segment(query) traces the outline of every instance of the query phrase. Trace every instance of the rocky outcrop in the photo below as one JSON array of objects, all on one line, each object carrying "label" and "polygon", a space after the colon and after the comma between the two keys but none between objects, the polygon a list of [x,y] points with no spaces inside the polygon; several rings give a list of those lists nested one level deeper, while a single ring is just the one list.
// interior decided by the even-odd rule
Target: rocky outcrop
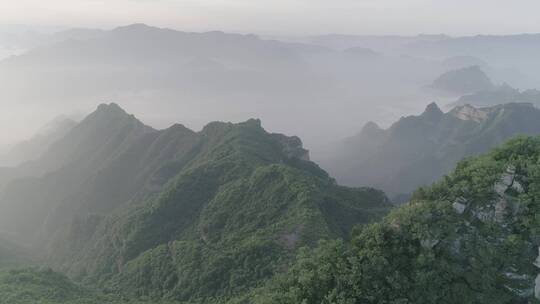
[{"label": "rocky outcrop", "polygon": [[303,148],[302,142],[300,138],[296,136],[286,136],[282,134],[272,134],[272,137],[278,141],[282,146],[284,152],[288,158],[295,158],[303,160],[308,161],[310,160],[309,151]]},{"label": "rocky outcrop", "polygon": [[[505,246],[508,237],[513,233],[512,226],[526,209],[520,204],[519,195],[524,192],[524,186],[518,181],[524,178],[517,171],[515,166],[509,164],[493,185],[493,199],[486,201],[476,201],[466,195],[456,198],[451,205],[456,214],[464,219],[460,229],[461,233],[453,239],[440,241],[433,238],[427,238],[420,240],[421,246],[426,249],[431,249],[441,243],[445,243],[448,251],[457,259],[467,264],[467,259],[462,251],[463,245],[472,240],[478,241],[477,238],[484,224],[489,225],[495,223],[500,229],[501,234],[496,238],[485,241],[496,243],[500,246]],[[530,270],[520,266],[520,261],[516,261],[502,271],[501,275],[504,279],[504,287],[523,300],[533,296],[540,301],[540,274],[531,274]],[[540,270],[540,247],[538,247],[538,256],[533,264]],[[530,240],[528,246],[539,245],[540,241]]]},{"label": "rocky outcrop", "polygon": [[480,122],[485,121],[488,117],[489,112],[485,110],[481,109],[478,109],[467,104],[463,106],[459,106],[453,109],[450,113],[455,117],[461,120],[468,121],[472,121],[480,123]]},{"label": "rocky outcrop", "polygon": [[515,177],[515,167],[511,166],[508,166],[505,173],[501,176],[500,181],[495,184],[494,189],[497,194],[502,196],[513,184]]},{"label": "rocky outcrop", "polygon": [[467,207],[467,202],[465,198],[461,197],[460,197],[451,205],[458,214],[463,214],[465,211]]}]

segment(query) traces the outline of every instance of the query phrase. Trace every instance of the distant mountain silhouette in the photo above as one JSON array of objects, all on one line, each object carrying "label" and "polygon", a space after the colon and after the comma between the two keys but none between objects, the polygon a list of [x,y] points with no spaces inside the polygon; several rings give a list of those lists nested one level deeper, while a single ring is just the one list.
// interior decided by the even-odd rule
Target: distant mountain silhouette
[{"label": "distant mountain silhouette", "polygon": [[484,107],[507,103],[530,103],[540,107],[540,90],[532,89],[521,91],[506,84],[502,85],[493,87],[492,89],[484,90],[462,96],[455,102],[451,105],[463,105],[468,104],[479,107]]},{"label": "distant mountain silhouette", "polygon": [[77,123],[73,120],[64,116],[60,116],[48,123],[39,130],[36,135],[29,139],[19,143],[12,147],[5,153],[0,155],[0,164],[4,166],[15,166],[25,162],[34,160],[40,157],[52,144],[66,135]]},{"label": "distant mountain silhouette", "polygon": [[421,115],[404,117],[385,130],[379,128],[373,123],[368,123],[359,134],[346,140],[340,148],[339,156],[324,165],[339,182],[350,186],[367,185],[380,188],[393,195],[411,192],[419,186],[428,185],[450,171],[458,161],[465,157],[482,153],[500,144],[507,139],[518,134],[535,135],[540,134],[540,111],[531,104],[525,103],[514,103],[478,108],[468,105],[458,106],[445,114],[432,102]]},{"label": "distant mountain silhouette", "polygon": [[464,68],[450,71],[443,74],[433,81],[433,83],[428,87],[442,92],[451,94],[460,95],[493,89],[494,85],[486,74],[481,69],[479,66],[471,66]]}]

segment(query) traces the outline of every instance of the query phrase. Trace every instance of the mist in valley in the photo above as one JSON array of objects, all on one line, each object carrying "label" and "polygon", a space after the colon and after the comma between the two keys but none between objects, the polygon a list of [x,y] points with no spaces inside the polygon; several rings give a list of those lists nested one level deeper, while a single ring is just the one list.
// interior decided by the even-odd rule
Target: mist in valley
[{"label": "mist in valley", "polygon": [[[39,128],[58,115],[69,115],[79,119],[102,102],[117,102],[155,128],[164,128],[178,121],[197,130],[212,120],[241,121],[254,117],[261,118],[268,129],[300,136],[315,156],[326,157],[328,148],[341,139],[358,133],[366,122],[371,120],[387,127],[401,116],[419,113],[429,102],[436,101],[443,107],[457,100],[462,92],[449,92],[430,89],[432,82],[445,72],[478,65],[496,84],[506,83],[516,88],[533,89],[539,81],[534,76],[532,64],[523,66],[530,44],[538,43],[537,36],[482,37],[454,38],[442,35],[398,36],[349,36],[331,35],[299,38],[297,42],[270,40],[255,35],[214,32],[191,33],[139,24],[134,24],[108,30],[78,29],[21,37],[18,44],[5,39],[6,48],[28,47],[28,51],[4,58],[1,63],[2,99],[9,112],[4,112],[3,127],[11,130],[2,136],[2,143],[12,144],[32,136]],[[507,39],[511,45],[510,50],[482,52],[482,48],[495,49]],[[536,54],[531,54],[528,62],[533,61]]]}]

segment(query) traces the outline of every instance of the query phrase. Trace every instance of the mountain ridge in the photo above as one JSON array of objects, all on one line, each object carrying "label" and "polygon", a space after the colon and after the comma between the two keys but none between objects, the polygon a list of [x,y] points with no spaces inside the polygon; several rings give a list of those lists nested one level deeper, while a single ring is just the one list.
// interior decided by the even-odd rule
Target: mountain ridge
[{"label": "mountain ridge", "polygon": [[[303,246],[315,246],[319,239],[346,238],[354,225],[367,223],[383,216],[391,206],[383,192],[369,188],[349,188],[338,186],[328,174],[311,161],[299,138],[266,132],[257,118],[240,123],[211,122],[200,131],[194,132],[177,123],[165,130],[153,130],[115,105],[101,105],[61,140],[42,159],[49,165],[45,175],[13,181],[3,190],[0,202],[6,213],[2,214],[2,226],[12,223],[40,250],[41,258],[49,265],[91,286],[108,289],[132,297],[168,298],[185,301],[204,301],[213,297],[228,298],[261,284],[292,260],[296,251]],[[34,217],[31,223],[17,221],[31,212]],[[59,156],[63,163],[51,165],[51,155]],[[36,209],[45,211],[37,216]],[[167,265],[165,268],[151,265]]]},{"label": "mountain ridge", "polygon": [[[456,107],[445,114],[439,108],[432,104],[420,115],[403,117],[387,129],[369,134],[363,133],[346,140],[335,160],[323,165],[341,182],[351,186],[363,184],[381,188],[391,194],[396,195],[411,192],[419,186],[428,185],[449,172],[460,159],[484,152],[511,137],[519,134],[532,135],[540,133],[540,126],[536,122],[536,117],[540,117],[540,111],[528,103],[508,103],[510,104],[479,108],[468,105]],[[428,168],[427,172],[421,168]]]}]

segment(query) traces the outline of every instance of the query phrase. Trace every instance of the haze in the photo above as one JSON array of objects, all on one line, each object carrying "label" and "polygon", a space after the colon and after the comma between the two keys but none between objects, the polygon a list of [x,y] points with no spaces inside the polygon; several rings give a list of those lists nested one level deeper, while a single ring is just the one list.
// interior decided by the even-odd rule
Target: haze
[{"label": "haze", "polygon": [[103,102],[115,102],[154,128],[165,128],[177,122],[196,130],[215,120],[238,122],[259,117],[267,129],[300,136],[316,160],[326,158],[336,143],[359,132],[369,120],[387,127],[404,115],[416,114],[433,100],[444,106],[456,101],[462,92],[443,93],[427,89],[438,77],[449,71],[478,65],[494,85],[506,84],[520,90],[540,88],[538,52],[540,25],[536,22],[540,4],[536,1],[411,1],[361,1],[345,0],[255,1],[96,0],[44,1],[0,1],[0,105],[7,110],[0,113],[0,126],[11,131],[0,135],[0,145],[8,146],[32,137],[41,127],[60,114],[79,120]]},{"label": "haze", "polygon": [[0,0],[0,259],[0,304],[229,304],[408,303],[483,304],[540,303],[540,0],[8,0]]},{"label": "haze", "polygon": [[295,1],[279,0],[270,1],[262,0],[101,0],[55,0],[47,1],[31,0],[9,1],[0,1],[0,19],[3,24],[63,25],[73,27],[109,28],[123,24],[141,22],[159,26],[194,31],[217,30],[295,35],[336,33],[347,34],[394,34],[409,35],[421,33],[444,33],[454,35],[499,34],[533,33],[540,31],[540,26],[537,21],[537,15],[540,10],[540,2],[533,0],[505,1],[501,0],[477,0],[473,1],[461,0],[449,1],[415,0],[406,1],[396,0],[299,0]]}]

